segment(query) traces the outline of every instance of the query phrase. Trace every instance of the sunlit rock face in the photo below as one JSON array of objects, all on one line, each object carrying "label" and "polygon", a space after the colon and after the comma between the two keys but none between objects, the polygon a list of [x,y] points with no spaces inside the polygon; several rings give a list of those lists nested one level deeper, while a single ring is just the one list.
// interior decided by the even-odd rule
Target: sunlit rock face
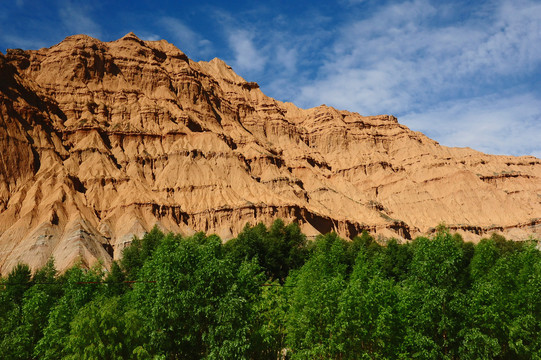
[{"label": "sunlit rock face", "polygon": [[256,83],[245,81],[221,60],[194,62],[167,41],[142,41],[131,33],[116,41],[106,43],[84,35],[72,36],[50,48],[33,51],[11,50],[0,56],[0,272],[4,274],[19,261],[38,268],[53,255],[60,271],[79,261],[88,267],[100,259],[106,267],[136,235],[141,236],[156,224],[164,230],[188,234],[198,231],[216,233],[226,239],[236,236],[246,223],[271,222],[277,218],[298,222],[308,236],[333,231],[350,238],[363,230],[389,237],[409,238],[428,233],[442,221],[471,240],[496,230],[516,240],[541,231],[541,161],[533,157],[494,156],[463,148],[448,148],[398,123],[394,116],[365,116],[324,106],[306,110],[265,96]]}]

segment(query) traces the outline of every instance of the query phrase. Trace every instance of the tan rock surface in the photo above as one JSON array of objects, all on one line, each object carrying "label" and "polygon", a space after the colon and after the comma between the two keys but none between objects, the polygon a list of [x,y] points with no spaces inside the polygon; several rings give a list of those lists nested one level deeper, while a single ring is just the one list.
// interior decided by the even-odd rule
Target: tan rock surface
[{"label": "tan rock surface", "polygon": [[108,44],[84,35],[71,36],[51,48],[34,51],[9,50],[0,60],[0,273],[4,273],[21,260],[37,268],[53,255],[60,270],[80,260],[89,266],[99,259],[108,265],[131,239],[158,224],[163,229],[186,233],[197,231],[214,232],[227,239],[237,234],[246,223],[269,222],[276,218],[298,221],[309,235],[334,230],[349,238],[366,229],[376,234],[406,238],[429,232],[442,221],[471,240],[496,230],[518,240],[541,230],[541,160],[533,157],[490,156],[470,149],[448,148],[398,123],[392,115],[366,116],[323,106],[304,110],[265,96],[256,83],[245,81],[221,60],[194,62],[167,41],[142,41],[131,33]]}]

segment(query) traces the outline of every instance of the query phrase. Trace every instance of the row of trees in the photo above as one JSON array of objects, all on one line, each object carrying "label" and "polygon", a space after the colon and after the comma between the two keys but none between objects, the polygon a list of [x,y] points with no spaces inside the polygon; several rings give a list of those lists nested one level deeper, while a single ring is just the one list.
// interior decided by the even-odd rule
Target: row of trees
[{"label": "row of trees", "polygon": [[246,228],[237,238],[223,244],[217,236],[199,233],[190,237],[162,233],[156,228],[126,248],[122,260],[114,263],[109,271],[97,266],[88,270],[76,267],[58,275],[52,261],[33,275],[26,265],[19,265],[0,281],[0,353],[3,359],[386,359],[533,359],[541,357],[541,257],[535,241],[516,243],[495,235],[474,245],[440,227],[432,238],[418,238],[404,245],[392,240],[382,247],[367,232],[349,242],[332,233],[324,235],[309,243],[296,225],[276,221],[269,229],[261,224]]}]

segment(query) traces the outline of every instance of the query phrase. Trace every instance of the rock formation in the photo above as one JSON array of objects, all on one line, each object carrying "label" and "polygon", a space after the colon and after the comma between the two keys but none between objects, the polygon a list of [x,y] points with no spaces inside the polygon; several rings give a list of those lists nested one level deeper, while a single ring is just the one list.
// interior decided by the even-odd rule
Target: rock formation
[{"label": "rock formation", "polygon": [[167,41],[142,41],[131,33],[116,41],[106,43],[84,35],[70,36],[58,45],[34,51],[10,50],[0,57],[0,272],[5,273],[19,261],[38,268],[54,255],[58,269],[65,269],[78,260],[89,266],[100,259],[106,267],[113,258],[118,258],[125,245],[157,224],[163,229],[188,234],[197,231],[216,233],[226,239],[236,235],[247,223],[270,222],[276,218],[298,222],[308,235],[333,231],[350,238],[365,229],[373,233],[408,239],[429,232],[442,221],[471,240],[496,230],[516,240],[541,231],[541,160],[533,157],[491,156],[466,148],[448,148],[398,123],[393,115],[365,116],[324,106],[306,110],[265,96],[256,83],[245,81],[221,60],[194,62]]}]

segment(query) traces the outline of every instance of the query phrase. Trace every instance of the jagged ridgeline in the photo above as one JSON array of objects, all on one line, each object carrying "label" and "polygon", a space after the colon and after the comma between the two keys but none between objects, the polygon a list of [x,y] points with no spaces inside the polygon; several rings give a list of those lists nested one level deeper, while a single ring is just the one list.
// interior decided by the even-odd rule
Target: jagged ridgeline
[{"label": "jagged ridgeline", "polygon": [[52,255],[61,271],[80,260],[89,267],[99,259],[108,267],[135,235],[141,236],[157,223],[163,229],[189,235],[201,230],[228,239],[237,235],[247,223],[270,223],[277,218],[298,222],[303,232],[311,237],[332,230],[349,239],[367,229],[371,234],[408,239],[431,232],[442,220],[466,239],[475,239],[497,230],[512,239],[523,239],[541,228],[541,161],[533,157],[490,156],[470,149],[448,148],[398,123],[393,115],[366,116],[322,106],[306,110],[265,96],[256,83],[245,81],[221,60],[194,62],[167,41],[142,41],[131,33],[116,41],[106,43],[84,35],[70,36],[57,45],[35,51],[9,50],[0,59],[0,270],[4,274],[19,262],[28,263],[33,270],[42,267]]},{"label": "jagged ridgeline", "polygon": [[508,241],[500,235],[494,235],[474,245],[440,226],[431,238],[420,237],[402,244],[393,239],[382,246],[366,232],[346,242],[333,232],[308,241],[297,225],[276,221],[268,228],[263,224],[244,228],[238,237],[224,244],[218,236],[198,233],[189,237],[163,233],[156,228],[124,249],[124,256],[107,271],[100,264],[88,270],[75,266],[58,276],[52,261],[33,274],[27,265],[18,265],[0,280],[0,352],[4,359],[305,359],[534,359],[541,356],[541,295],[541,256],[537,241]]}]

